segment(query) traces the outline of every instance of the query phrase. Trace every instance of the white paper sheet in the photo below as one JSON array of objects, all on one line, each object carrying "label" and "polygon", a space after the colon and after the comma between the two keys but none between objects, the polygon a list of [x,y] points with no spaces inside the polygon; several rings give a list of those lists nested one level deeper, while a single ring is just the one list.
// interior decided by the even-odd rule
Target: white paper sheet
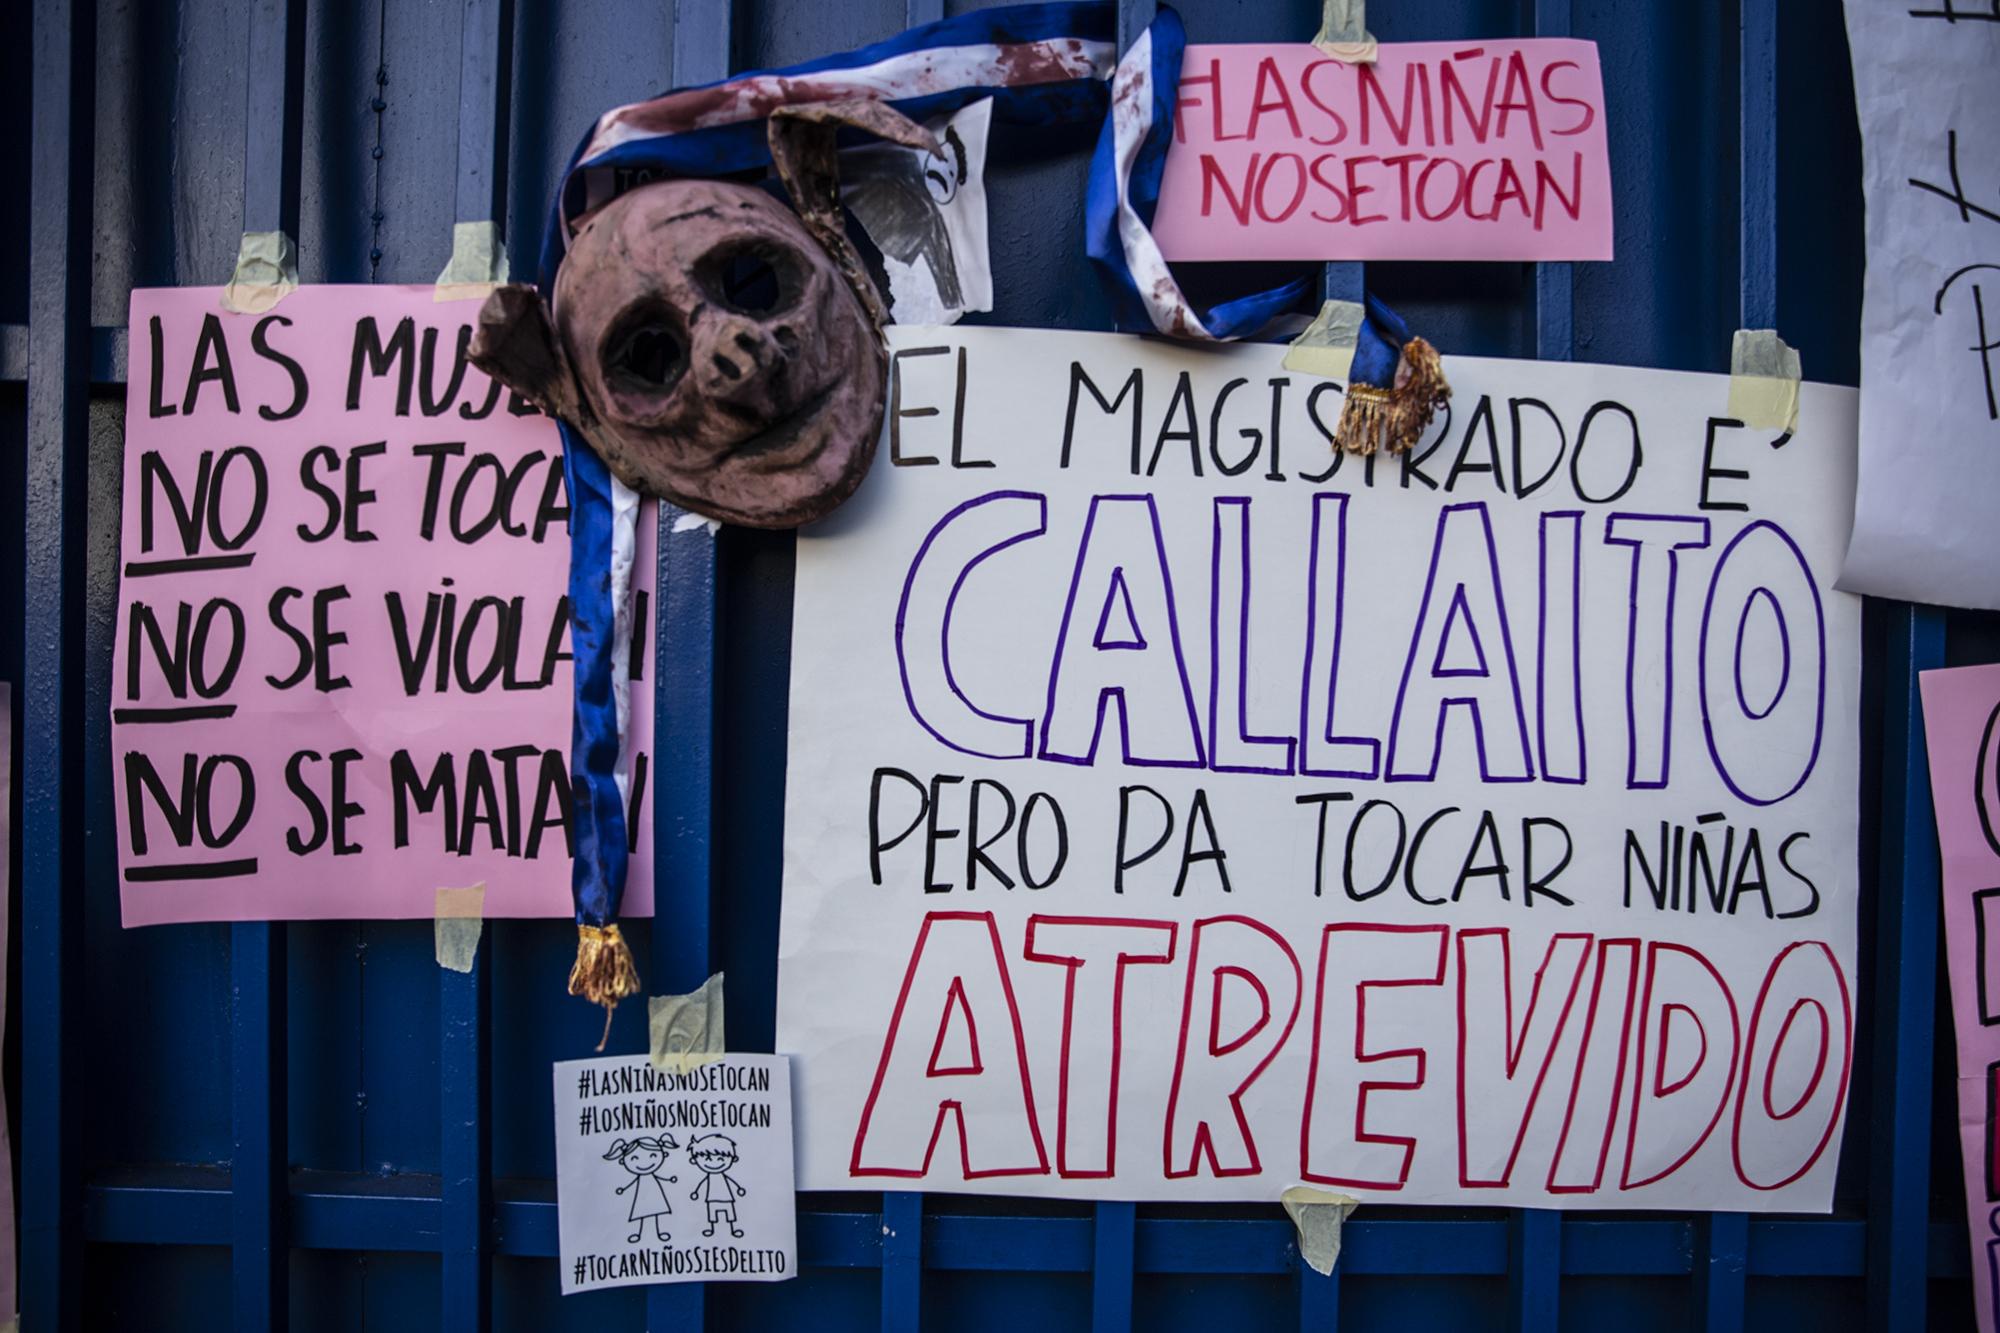
[{"label": "white paper sheet", "polygon": [[1799,437],[1774,451],[1766,434],[1723,425],[1727,377],[1451,357],[1452,406],[1409,462],[1329,455],[1340,387],[1282,369],[1283,346],[1191,350],[1151,340],[1044,330],[892,329],[895,383],[887,438],[858,496],[798,539],[777,1040],[800,1079],[800,1184],[1110,1198],[1273,1201],[1292,1183],[1318,1184],[1368,1201],[1621,1208],[1811,1210],[1829,1207],[1854,1022],[1859,600],[1830,590],[1851,506],[1854,391],[1807,384]]},{"label": "white paper sheet", "polygon": [[782,1057],[735,1055],[685,1071],[659,1071],[641,1054],[556,1063],[554,1073],[559,1248],[564,1295],[614,1286],[697,1281],[781,1281],[797,1273],[789,1063]]},{"label": "white paper sheet", "polygon": [[2000,12],[1975,0],[1946,0],[1916,5],[1888,0],[1848,0],[1846,11],[1863,145],[1867,267],[1862,330],[1859,482],[1852,540],[1839,585],[1852,591],[1953,606],[2000,609],[2000,527],[1992,520],[1993,498],[2000,493]]},{"label": "white paper sheet", "polygon": [[893,317],[898,324],[949,324],[966,312],[992,310],[992,286],[983,177],[992,108],[991,99],[981,99],[953,114],[927,123],[945,151],[940,155],[881,143],[853,149],[841,154],[842,197],[882,255]]}]

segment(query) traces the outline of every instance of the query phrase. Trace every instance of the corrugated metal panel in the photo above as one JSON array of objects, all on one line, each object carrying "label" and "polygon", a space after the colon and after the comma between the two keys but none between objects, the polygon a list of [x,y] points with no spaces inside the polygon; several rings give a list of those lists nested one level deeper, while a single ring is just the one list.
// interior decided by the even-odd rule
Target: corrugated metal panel
[{"label": "corrugated metal panel", "polygon": [[[552,179],[596,112],[667,85],[846,48],[945,12],[937,0],[680,0],[562,6],[554,0],[380,0],[367,6],[280,0],[37,1],[32,29],[0,45],[0,101],[32,132],[0,142],[0,173],[21,183],[0,208],[1,494],[22,518],[0,538],[0,665],[19,683],[17,1031],[6,1062],[22,1150],[23,1300],[30,1329],[826,1327],[1466,1328],[1921,1327],[1969,1318],[1948,1063],[1937,1000],[1936,867],[1912,673],[1927,664],[2000,658],[1996,619],[1871,605],[1868,626],[1864,883],[1863,1043],[1834,1219],[1617,1216],[1371,1208],[1355,1223],[1336,1279],[1304,1272],[1276,1209],[1022,1203],[861,1193],[810,1198],[800,1224],[804,1275],[792,1284],[557,1295],[547,1064],[595,1041],[597,1019],[559,992],[573,937],[564,923],[494,923],[474,974],[439,973],[425,922],[118,929],[106,725],[118,523],[125,304],[131,286],[223,281],[243,229],[295,216],[307,281],[429,282],[448,257],[452,225],[502,205],[517,272],[531,268]],[[1369,15],[1384,41],[1572,33],[1600,43],[1609,100],[1620,258],[1606,265],[1369,265],[1366,280],[1451,351],[1721,370],[1737,323],[1781,327],[1815,378],[1854,382],[1860,263],[1858,152],[1838,5],[1779,0],[1708,6],[1604,0],[1408,0]],[[731,976],[730,1044],[767,1050],[772,1040],[779,862],[771,830],[782,795],[792,542],[784,535],[727,531],[718,541],[666,543],[660,634],[662,742],[690,758],[661,792],[662,928],[633,932],[656,986],[689,988],[717,965]],[[1060,154],[1011,155],[992,172],[997,323],[1103,327],[1106,312],[1079,245],[1087,129]],[[1248,41],[1309,36],[1318,16],[1307,0],[1186,0],[1190,34]],[[1361,266],[1330,265],[1326,290],[1353,293]],[[644,1014],[626,1005],[618,1037],[636,1047]]]}]

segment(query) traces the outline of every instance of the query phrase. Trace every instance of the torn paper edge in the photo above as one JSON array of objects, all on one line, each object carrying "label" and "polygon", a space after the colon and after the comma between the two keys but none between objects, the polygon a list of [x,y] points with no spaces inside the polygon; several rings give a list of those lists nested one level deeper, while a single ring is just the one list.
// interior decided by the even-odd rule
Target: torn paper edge
[{"label": "torn paper edge", "polygon": [[1281,364],[1286,369],[1344,382],[1349,376],[1365,312],[1362,304],[1343,300],[1326,300],[1314,320],[1290,344]]},{"label": "torn paper edge", "polygon": [[454,223],[453,253],[435,282],[434,301],[443,302],[485,298],[495,286],[509,282],[509,263],[498,222],[491,220]]},{"label": "torn paper edge", "polygon": [[683,1073],[724,1058],[726,1054],[724,1028],[724,976],[719,972],[710,976],[702,987],[689,994],[648,997],[649,1057],[651,1065],[662,1072]]},{"label": "torn paper edge", "polygon": [[1797,429],[1802,371],[1800,355],[1780,338],[1775,330],[1737,330],[1732,340],[1731,373],[1727,412],[1747,426],[1792,432]]},{"label": "torn paper edge", "polygon": [[440,888],[436,890],[434,915],[435,955],[438,966],[460,973],[472,972],[483,928],[483,902],[487,886],[482,883],[464,888]]},{"label": "torn paper edge", "polygon": [[1282,1192],[1280,1202],[1297,1229],[1299,1255],[1312,1270],[1324,1276],[1332,1274],[1341,1249],[1341,1230],[1345,1221],[1358,1206],[1359,1200],[1350,1195],[1295,1184]]},{"label": "torn paper edge", "polygon": [[1322,26],[1312,44],[1333,59],[1350,64],[1371,64],[1377,61],[1377,41],[1366,29],[1365,0],[1324,0]]},{"label": "torn paper edge", "polygon": [[268,311],[299,285],[296,246],[291,237],[281,231],[243,232],[240,242],[238,259],[230,281],[223,289],[221,303],[224,309],[237,313],[260,314]]}]

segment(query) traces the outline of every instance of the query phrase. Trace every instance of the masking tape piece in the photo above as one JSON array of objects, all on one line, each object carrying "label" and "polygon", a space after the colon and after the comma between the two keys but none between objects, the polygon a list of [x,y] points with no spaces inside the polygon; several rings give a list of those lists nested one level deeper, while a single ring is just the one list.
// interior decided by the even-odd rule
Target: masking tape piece
[{"label": "masking tape piece", "polygon": [[509,281],[509,263],[497,221],[455,222],[452,256],[436,280],[434,300],[440,302],[485,298],[494,287]]},{"label": "masking tape piece", "polygon": [[1324,0],[1322,26],[1312,44],[1334,59],[1349,64],[1373,64],[1377,58],[1377,41],[1366,29],[1365,0]]},{"label": "masking tape piece", "polygon": [[691,994],[648,997],[651,1066],[663,1072],[682,1073],[723,1058],[726,1053],[724,1027],[724,980],[722,972],[711,975],[701,988]]},{"label": "masking tape piece", "polygon": [[230,282],[224,289],[221,302],[224,308],[237,313],[260,314],[270,309],[298,286],[297,253],[294,240],[281,231],[245,232],[241,238],[237,263]]},{"label": "masking tape piece", "polygon": [[472,972],[483,927],[483,903],[486,887],[484,883],[466,888],[441,888],[435,891],[435,958],[440,967],[462,973]]},{"label": "masking tape piece", "polygon": [[1727,409],[1729,415],[1753,427],[1793,431],[1797,427],[1802,369],[1799,353],[1785,344],[1774,330],[1737,330],[1733,338],[1730,388]]},{"label": "masking tape piece", "polygon": [[711,535],[719,531],[721,524],[719,520],[692,513],[681,513],[675,519],[671,527],[672,534],[705,528]]},{"label": "masking tape piece", "polygon": [[1297,1228],[1299,1254],[1314,1271],[1324,1276],[1332,1273],[1341,1249],[1341,1230],[1344,1222],[1358,1206],[1359,1201],[1351,1195],[1299,1185],[1286,1188],[1279,1200]]},{"label": "masking tape piece", "polygon": [[1327,300],[1313,321],[1290,345],[1281,363],[1286,369],[1342,381],[1349,376],[1364,316],[1364,307],[1356,302]]}]

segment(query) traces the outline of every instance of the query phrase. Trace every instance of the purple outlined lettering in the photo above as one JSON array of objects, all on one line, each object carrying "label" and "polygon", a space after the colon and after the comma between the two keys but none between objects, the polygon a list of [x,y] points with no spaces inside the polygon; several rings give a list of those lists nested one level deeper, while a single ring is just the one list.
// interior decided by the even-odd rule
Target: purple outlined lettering
[{"label": "purple outlined lettering", "polygon": [[[1324,491],[1313,496],[1306,615],[1307,630],[1300,728],[1299,772],[1304,775],[1374,780],[1379,772],[1381,743],[1373,738],[1335,734],[1344,604],[1348,494]],[[1322,632],[1322,608],[1331,603],[1331,624]],[[1322,587],[1332,590],[1323,602]]]},{"label": "purple outlined lettering", "polygon": [[[1700,625],[1699,691],[1704,736],[1717,772],[1732,793],[1755,806],[1773,805],[1800,790],[1814,769],[1822,746],[1826,711],[1826,629],[1824,607],[1813,573],[1801,549],[1781,526],[1767,519],[1746,525],[1721,552],[1711,577]],[[1763,713],[1751,713],[1742,679],[1741,638],[1750,603],[1762,595],[1775,616],[1785,651],[1782,676]],[[1802,712],[1812,709],[1811,745],[1800,762],[1797,746],[1771,746],[1766,736],[1804,734]],[[1801,632],[1805,606],[1811,607],[1811,633]],[[1812,681],[1811,691],[1795,687],[1802,680]],[[1735,556],[1748,548],[1748,557],[1737,563]]]},{"label": "purple outlined lettering", "polygon": [[[1523,782],[1533,779],[1525,714],[1487,503],[1469,502],[1440,509],[1424,589],[1398,689],[1389,732],[1387,776],[1389,782],[1434,781],[1452,708],[1463,705],[1470,714],[1482,781],[1490,783]],[[1484,619],[1502,650],[1505,668],[1504,681],[1489,670],[1440,675],[1435,668],[1422,674],[1414,698],[1410,687],[1420,653],[1434,633],[1439,643],[1432,657],[1441,663],[1445,622],[1462,603],[1467,611],[1467,625],[1475,627]],[[1420,715],[1434,715],[1429,752],[1419,768],[1411,763],[1403,745],[1405,706]],[[1446,618],[1435,615],[1440,569],[1446,563],[1447,547],[1468,549],[1451,562],[1453,568],[1481,568],[1482,579],[1453,578]],[[1511,708],[1514,725],[1511,733],[1500,721]],[[1486,717],[1495,716],[1490,748]],[[1476,522],[1476,540],[1468,529]]]},{"label": "purple outlined lettering", "polygon": [[[1087,766],[1094,763],[1108,705],[1116,703],[1124,763],[1130,766],[1202,767],[1205,763],[1199,720],[1181,646],[1170,570],[1155,501],[1149,494],[1093,496],[1080,541],[1051,665],[1038,755],[1042,759]],[[1107,599],[1114,579],[1123,587],[1144,648],[1121,647],[1111,652],[1072,641],[1074,614],[1080,592],[1104,587]]]},{"label": "purple outlined lettering", "polygon": [[[1209,641],[1211,663],[1208,720],[1210,763],[1215,771],[1284,775],[1292,773],[1296,742],[1292,738],[1254,735],[1249,729],[1248,698],[1251,675],[1249,657],[1252,586],[1250,499],[1246,497],[1216,497],[1213,507]],[[1234,700],[1234,725],[1226,731],[1220,723],[1222,699]],[[1234,626],[1232,650],[1224,650],[1223,626]]]},{"label": "purple outlined lettering", "polygon": [[[971,701],[959,685],[950,663],[950,628],[960,593],[976,566],[1009,547],[1045,533],[1048,501],[1041,493],[996,490],[954,507],[932,527],[915,555],[904,583],[896,619],[895,643],[904,696],[911,714],[927,732],[952,750],[992,759],[1022,759],[1032,755],[1033,719],[1013,718],[985,711]],[[916,643],[925,648],[935,642],[937,652],[909,652],[913,624]],[[928,558],[941,541],[945,545],[934,562]]]},{"label": "purple outlined lettering", "polygon": [[[1606,518],[1604,544],[1631,547],[1630,605],[1626,641],[1625,700],[1627,727],[1627,789],[1657,789],[1667,787],[1670,778],[1674,676],[1674,617],[1678,571],[1678,551],[1708,547],[1710,540],[1709,522],[1706,518],[1615,512]],[[1661,663],[1660,672],[1640,672],[1640,664]],[[1653,555],[1665,555],[1664,573],[1659,562]]]},{"label": "purple outlined lettering", "polygon": [[1581,681],[1581,618],[1580,553],[1582,510],[1545,512],[1540,520],[1538,599],[1538,646],[1536,674],[1537,750],[1544,782],[1581,786],[1588,776]]}]

